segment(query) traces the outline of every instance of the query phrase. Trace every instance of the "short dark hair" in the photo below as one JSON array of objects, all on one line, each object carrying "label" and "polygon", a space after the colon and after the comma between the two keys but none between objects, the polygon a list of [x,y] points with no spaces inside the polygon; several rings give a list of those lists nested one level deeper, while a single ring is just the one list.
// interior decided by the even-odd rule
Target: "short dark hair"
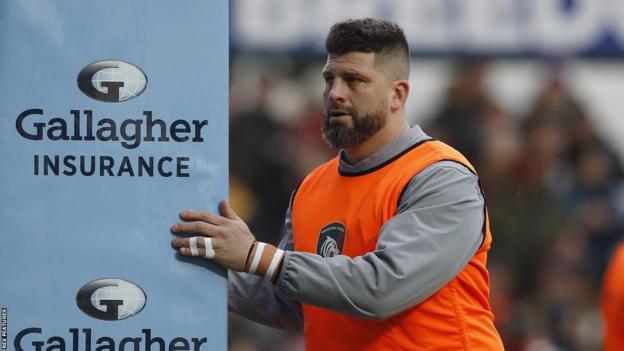
[{"label": "short dark hair", "polygon": [[406,66],[407,71],[405,76],[400,78],[406,79],[409,74],[409,49],[407,41],[403,31],[398,25],[390,21],[371,18],[366,18],[362,19],[351,19],[334,24],[331,28],[327,36],[325,44],[327,54],[339,56],[351,52],[355,52],[374,53],[382,57],[391,57]]}]

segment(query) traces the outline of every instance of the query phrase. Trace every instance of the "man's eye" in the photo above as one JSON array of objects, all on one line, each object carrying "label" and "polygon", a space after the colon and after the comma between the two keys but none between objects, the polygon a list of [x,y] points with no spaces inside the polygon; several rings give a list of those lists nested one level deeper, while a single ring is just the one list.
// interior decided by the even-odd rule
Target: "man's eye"
[{"label": "man's eye", "polygon": [[334,77],[329,76],[325,76],[324,79],[327,84],[329,84],[333,83],[334,79]]}]

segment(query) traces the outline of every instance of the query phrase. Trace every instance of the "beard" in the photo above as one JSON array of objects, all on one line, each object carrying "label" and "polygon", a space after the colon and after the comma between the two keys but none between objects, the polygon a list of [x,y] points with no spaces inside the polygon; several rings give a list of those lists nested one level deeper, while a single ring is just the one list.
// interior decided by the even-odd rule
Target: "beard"
[{"label": "beard", "polygon": [[[384,111],[384,106],[380,106],[377,110],[361,116],[356,109],[352,107],[348,108],[337,106],[333,106],[326,110],[325,117],[322,126],[321,131],[323,139],[332,147],[337,148],[348,148],[356,146],[366,141],[384,127],[386,123],[386,117]],[[332,121],[331,116],[331,110],[339,110],[351,116],[352,125],[345,124],[341,121]]]}]

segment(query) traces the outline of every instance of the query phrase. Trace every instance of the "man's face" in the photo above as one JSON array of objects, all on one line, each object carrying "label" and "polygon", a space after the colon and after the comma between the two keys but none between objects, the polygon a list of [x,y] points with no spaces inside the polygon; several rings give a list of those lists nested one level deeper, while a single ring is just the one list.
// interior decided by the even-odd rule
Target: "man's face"
[{"label": "man's face", "polygon": [[339,56],[329,55],[327,62],[322,72],[325,82],[325,88],[323,93],[325,108],[325,117],[322,128],[323,138],[332,146],[338,148],[346,148],[356,146],[367,140],[385,126],[386,120],[389,110],[389,94],[390,83],[385,75],[375,67],[375,53],[350,52]]}]

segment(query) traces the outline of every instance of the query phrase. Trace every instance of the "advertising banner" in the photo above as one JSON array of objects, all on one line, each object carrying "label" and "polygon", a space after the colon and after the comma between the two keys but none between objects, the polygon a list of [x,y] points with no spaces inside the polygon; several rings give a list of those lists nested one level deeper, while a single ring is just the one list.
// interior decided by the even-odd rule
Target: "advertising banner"
[{"label": "advertising banner", "polygon": [[178,213],[185,209],[202,209],[216,212],[219,200],[227,198],[228,140],[228,2],[224,0],[147,1],[15,0],[0,2],[0,270],[1,349],[21,351],[136,351],[227,350],[227,272],[206,260],[182,258],[172,249],[170,227],[179,220]]},{"label": "advertising banner", "polygon": [[621,58],[624,54],[624,2],[608,0],[402,0],[231,0],[232,18],[231,25],[233,51],[287,51],[291,54],[324,56],[323,43],[329,27],[334,23],[348,18],[375,17],[392,20],[402,26],[406,34],[413,56],[493,55],[498,56],[572,56]]}]

